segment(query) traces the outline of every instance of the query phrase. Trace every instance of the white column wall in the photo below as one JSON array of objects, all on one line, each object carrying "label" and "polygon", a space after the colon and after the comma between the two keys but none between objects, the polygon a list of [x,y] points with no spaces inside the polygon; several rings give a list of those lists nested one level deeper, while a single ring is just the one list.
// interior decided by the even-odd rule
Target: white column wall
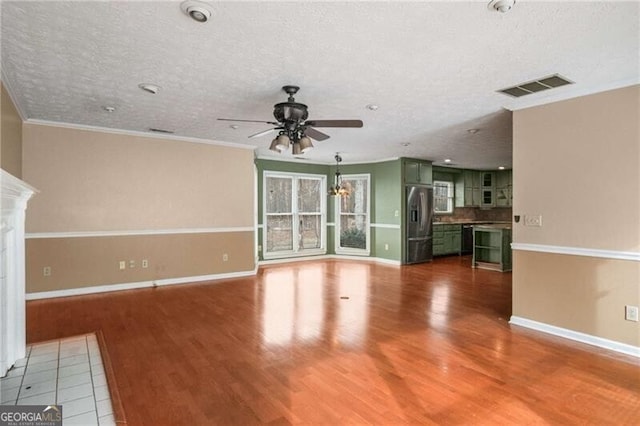
[{"label": "white column wall", "polygon": [[0,377],[4,376],[17,360],[25,357],[26,353],[25,265],[25,245],[24,240],[26,203],[36,191],[35,189],[5,171],[0,169],[0,179],[1,197],[0,208],[1,212],[0,249]]}]

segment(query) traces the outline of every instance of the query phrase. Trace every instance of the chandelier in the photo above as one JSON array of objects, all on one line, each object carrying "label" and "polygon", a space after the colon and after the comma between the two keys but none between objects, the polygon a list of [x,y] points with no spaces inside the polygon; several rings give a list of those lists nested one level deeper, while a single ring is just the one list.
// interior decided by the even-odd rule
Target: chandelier
[{"label": "chandelier", "polygon": [[336,165],[335,182],[333,186],[329,188],[328,194],[331,196],[336,196],[345,197],[349,195],[349,191],[346,185],[342,185],[342,179],[341,174],[339,170],[339,164],[342,160],[341,156],[338,154],[335,155]]}]

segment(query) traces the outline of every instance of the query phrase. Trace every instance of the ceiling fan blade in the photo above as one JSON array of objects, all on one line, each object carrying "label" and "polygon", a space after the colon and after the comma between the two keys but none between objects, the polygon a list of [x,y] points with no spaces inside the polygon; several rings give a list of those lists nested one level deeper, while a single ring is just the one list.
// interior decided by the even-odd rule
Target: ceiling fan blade
[{"label": "ceiling fan blade", "polygon": [[332,127],[339,128],[337,127],[350,128],[359,128],[363,127],[363,122],[360,120],[309,120],[303,124],[310,126],[317,127]]},{"label": "ceiling fan blade", "polygon": [[221,121],[225,121],[244,122],[263,123],[274,125],[280,125],[280,123],[268,121],[253,120],[237,119],[218,118],[217,120]]},{"label": "ceiling fan blade", "polygon": [[330,136],[323,133],[311,127],[307,127],[305,131],[305,135],[317,141],[322,141],[330,138]]},{"label": "ceiling fan blade", "polygon": [[275,131],[276,129],[277,128],[272,128],[248,136],[248,138],[255,138],[260,137]]}]

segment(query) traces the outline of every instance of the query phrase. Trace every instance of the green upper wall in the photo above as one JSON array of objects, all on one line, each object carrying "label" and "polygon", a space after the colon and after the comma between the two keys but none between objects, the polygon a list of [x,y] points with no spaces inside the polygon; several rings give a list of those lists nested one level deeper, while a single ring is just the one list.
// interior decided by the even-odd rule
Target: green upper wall
[{"label": "green upper wall", "polygon": [[[397,261],[401,261],[401,220],[403,216],[403,197],[402,161],[398,159],[377,163],[357,164],[340,166],[340,171],[343,175],[358,174],[369,174],[371,178],[370,222],[374,225],[371,229],[371,251],[370,256]],[[334,185],[336,166],[261,159],[256,159],[255,163],[258,171],[258,223],[262,224],[263,218],[263,177],[264,171],[276,171],[294,173],[303,173],[327,176],[327,186]],[[335,198],[327,195],[327,222],[333,224],[335,220]],[[334,254],[334,226],[327,226],[327,253]],[[263,233],[259,232],[260,242]]]}]

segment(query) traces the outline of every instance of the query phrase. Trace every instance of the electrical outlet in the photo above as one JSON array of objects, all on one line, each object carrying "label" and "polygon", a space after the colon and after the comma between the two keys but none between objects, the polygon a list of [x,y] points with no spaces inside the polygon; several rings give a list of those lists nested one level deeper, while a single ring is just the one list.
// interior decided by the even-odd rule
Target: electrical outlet
[{"label": "electrical outlet", "polygon": [[261,252],[262,250],[262,246],[260,245],[258,245],[258,252]]},{"label": "electrical outlet", "polygon": [[639,309],[637,306],[627,305],[625,307],[625,320],[638,322],[639,320]]},{"label": "electrical outlet", "polygon": [[51,276],[51,267],[48,266],[43,268],[43,276],[47,277],[50,276]]},{"label": "electrical outlet", "polygon": [[122,270],[126,269],[126,262],[124,261],[119,261],[119,269]]},{"label": "electrical outlet", "polygon": [[135,268],[135,260],[130,260],[129,263],[129,268]]},{"label": "electrical outlet", "polygon": [[141,267],[144,268],[148,268],[148,261],[147,259],[143,259],[141,262]]},{"label": "electrical outlet", "polygon": [[524,221],[525,226],[541,227],[542,225],[542,216],[540,215],[525,215],[525,223]]},{"label": "electrical outlet", "polygon": [[385,243],[384,246],[385,251],[388,251],[389,249],[389,244],[387,243]]},{"label": "electrical outlet", "polygon": [[224,262],[228,261],[228,254],[226,253],[224,253],[222,257],[222,259]]},{"label": "electrical outlet", "polygon": [[397,217],[399,217],[399,211],[397,210],[394,211],[394,216]]}]

